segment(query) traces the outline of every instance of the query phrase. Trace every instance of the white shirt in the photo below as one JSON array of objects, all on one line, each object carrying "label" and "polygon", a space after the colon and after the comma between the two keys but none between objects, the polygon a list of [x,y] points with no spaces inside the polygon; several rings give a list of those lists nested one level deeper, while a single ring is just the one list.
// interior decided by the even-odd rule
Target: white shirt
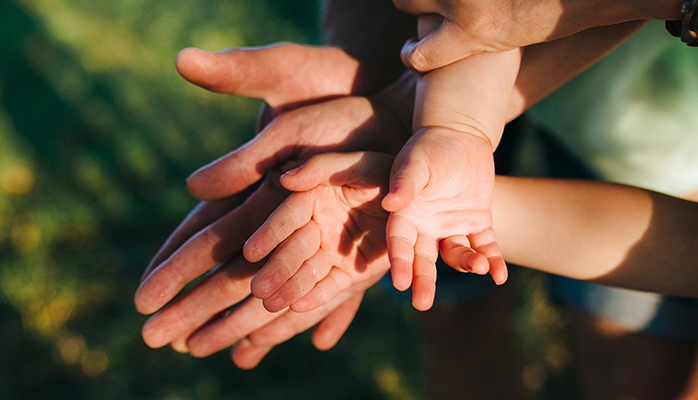
[{"label": "white shirt", "polygon": [[698,48],[690,48],[666,32],[663,21],[652,21],[607,57],[542,101],[530,110],[530,115],[537,121],[548,128],[565,144],[607,180],[646,188],[681,196],[698,190]]}]

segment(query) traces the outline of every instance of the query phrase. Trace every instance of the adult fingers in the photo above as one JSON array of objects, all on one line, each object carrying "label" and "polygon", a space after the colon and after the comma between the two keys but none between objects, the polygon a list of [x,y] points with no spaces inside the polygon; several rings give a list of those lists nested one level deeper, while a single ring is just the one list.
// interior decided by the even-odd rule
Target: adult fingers
[{"label": "adult fingers", "polygon": [[249,238],[246,242],[243,249],[243,254],[245,258],[252,262],[257,262],[264,258],[280,244],[290,236],[297,230],[308,224],[312,217],[313,208],[312,199],[312,194],[308,192],[301,192],[297,193],[292,193],[266,220]]},{"label": "adult fingers", "polygon": [[329,308],[323,309],[315,313],[305,313],[301,314],[290,312],[254,333],[248,338],[242,339],[235,347],[232,353],[233,362],[240,368],[249,369],[256,367],[262,360],[274,347],[316,324],[318,320],[322,319],[318,324],[312,335],[312,343],[320,350],[326,350],[334,346],[349,326],[359,308],[363,295],[363,291],[354,295],[340,304],[332,311],[327,314]]},{"label": "adult fingers", "polygon": [[383,153],[373,152],[353,152],[351,153],[326,153],[315,155],[299,167],[287,172],[280,177],[280,181],[283,187],[292,191],[305,191],[310,190],[320,185],[327,185],[338,186],[347,185],[352,186],[357,185],[362,187],[373,186],[384,186],[390,170],[390,166],[394,157]]},{"label": "adult fingers", "polygon": [[201,200],[216,200],[233,195],[246,189],[258,181],[276,166],[286,160],[291,156],[298,139],[295,133],[302,129],[297,119],[289,118],[285,114],[272,122],[261,132],[246,144],[208,164],[201,167],[187,178],[186,183],[187,190],[195,198]]},{"label": "adult fingers", "polygon": [[183,49],[176,58],[176,67],[182,77],[195,84],[211,91],[239,96],[263,99],[277,112],[292,106],[296,107],[310,101],[352,93],[360,70],[360,62],[340,49],[329,47],[312,47],[289,43],[282,43],[264,47],[229,49],[219,52],[210,52],[193,48]]},{"label": "adult fingers", "polygon": [[360,306],[364,292],[363,290],[343,303],[318,324],[313,333],[311,339],[314,346],[320,350],[327,350],[331,348],[336,344],[346,331],[353,320]]},{"label": "adult fingers", "polygon": [[210,202],[202,202],[197,205],[168,238],[155,255],[142,275],[141,282],[152,272],[152,270],[163,262],[168,258],[188,240],[198,232],[218,219],[242,203],[249,195],[252,190],[248,190],[228,198]]},{"label": "adult fingers", "polygon": [[290,311],[261,328],[252,333],[249,337],[250,341],[257,345],[275,345],[283,342],[308,329],[316,324],[346,301],[353,297],[353,293],[347,292],[343,292],[341,296],[336,297],[333,301],[317,309],[308,312],[298,313]]},{"label": "adult fingers", "polygon": [[205,357],[232,345],[274,320],[283,316],[289,309],[276,313],[271,313],[265,309],[260,299],[250,297],[238,307],[234,309],[228,314],[212,321],[199,329],[191,335],[187,343],[190,353],[196,357]]},{"label": "adult fingers", "polygon": [[187,284],[199,276],[225,261],[232,255],[241,250],[242,245],[252,232],[283,199],[284,194],[277,191],[268,184],[264,184],[239,207],[232,211],[192,237],[165,261],[157,267],[153,271],[141,284],[137,290],[135,297],[135,304],[138,311],[145,314],[153,313],[162,307],[168,302]]},{"label": "adult fingers", "polygon": [[446,20],[444,20],[439,27],[418,41],[413,39],[408,40],[403,46],[400,55],[403,62],[407,67],[420,72],[427,72],[448,65],[484,50],[475,46],[473,43],[463,40],[464,33],[458,25]]},{"label": "adult fingers", "polygon": [[[172,342],[178,338],[186,338],[195,330],[216,315],[243,300],[250,294],[250,281],[259,266],[248,262],[239,256],[236,260],[226,263],[187,293],[150,318],[142,328],[142,335],[146,344],[151,347],[158,348]],[[181,341],[180,347],[185,350],[186,341]]]},{"label": "adult fingers", "polygon": [[[319,250],[320,246],[321,233],[313,221],[299,229],[278,247],[267,261],[260,271],[256,274],[251,283],[251,291],[254,296],[262,299],[266,299],[276,292],[298,271],[305,261],[313,256]],[[271,310],[268,310],[274,312],[279,311],[279,309]]]},{"label": "adult fingers", "polygon": [[311,294],[314,290],[319,281],[325,279],[332,269],[332,264],[326,253],[320,250],[309,259],[305,261],[301,267],[292,278],[287,281],[280,289],[271,296],[264,300],[264,307],[273,312],[284,308],[290,305],[293,310],[298,312],[309,311],[323,304],[318,304],[312,307],[305,309],[299,309],[293,304],[297,301]]}]

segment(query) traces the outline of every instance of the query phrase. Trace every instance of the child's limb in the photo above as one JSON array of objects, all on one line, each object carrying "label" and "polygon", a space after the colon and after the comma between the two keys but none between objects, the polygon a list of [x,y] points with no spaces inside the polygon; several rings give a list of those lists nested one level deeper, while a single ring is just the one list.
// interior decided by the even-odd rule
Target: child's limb
[{"label": "child's limb", "polygon": [[616,184],[582,181],[567,181],[521,178],[497,177],[493,207],[494,224],[500,244],[508,261],[564,276],[670,295],[698,297],[698,204],[645,190]]},{"label": "child's limb", "polygon": [[[406,191],[396,190],[384,199],[383,206],[392,212],[386,230],[394,285],[400,290],[408,289],[414,276],[415,281],[429,279],[429,275],[424,276],[424,267],[420,268],[421,272],[416,270],[418,259],[423,266],[425,259],[416,255],[428,256],[433,270],[439,241],[451,237],[460,238],[462,244],[468,245],[467,238],[471,248],[481,254],[467,252],[459,263],[449,265],[459,270],[481,274],[492,273],[493,279],[500,284],[506,280],[506,270],[491,230],[491,199],[494,182],[494,165],[489,144],[477,137],[471,143],[461,144],[460,137],[463,133],[441,128],[429,128],[427,134],[416,133],[398,157],[407,153],[404,159],[397,158],[394,166],[404,166],[404,170],[398,170],[392,185],[395,189],[404,189],[403,182],[409,182],[415,190],[412,202],[405,208],[393,212],[391,201]],[[415,295],[419,295],[418,288],[414,287]],[[444,143],[451,143],[444,149]]]},{"label": "child's limb", "polygon": [[[520,59],[520,52],[516,50],[511,52],[479,54],[426,75],[418,82],[414,127],[419,128],[398,155],[393,167],[390,192],[382,202],[384,209],[392,212],[387,229],[392,276],[396,288],[403,290],[409,287],[413,279],[428,280],[431,275],[423,276],[425,257],[416,258],[417,254],[426,255],[429,264],[433,265],[438,242],[447,238],[461,238],[460,262],[448,264],[457,269],[482,274],[489,272],[496,283],[502,284],[508,276],[491,228],[491,206],[494,177],[493,151],[500,139],[509,102]],[[417,271],[415,260],[419,260],[421,273]]]},{"label": "child's limb", "polygon": [[271,311],[278,311],[290,305],[294,311],[309,311],[326,303],[351,285],[368,280],[374,282],[388,270],[385,240],[385,222],[388,214],[380,208],[379,200],[385,194],[389,170],[393,157],[377,153],[327,153],[312,158],[300,167],[282,176],[280,181],[285,188],[295,191],[288,198],[249,239],[244,248],[244,257],[253,262],[261,260],[271,253],[270,258],[252,281],[252,293],[263,300],[266,308]]}]

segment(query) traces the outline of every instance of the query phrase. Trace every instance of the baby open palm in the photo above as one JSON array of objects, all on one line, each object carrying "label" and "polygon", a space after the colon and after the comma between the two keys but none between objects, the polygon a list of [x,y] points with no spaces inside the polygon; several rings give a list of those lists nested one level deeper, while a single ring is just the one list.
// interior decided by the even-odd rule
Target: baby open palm
[{"label": "baby open palm", "polygon": [[397,289],[404,290],[413,285],[413,302],[427,308],[431,305],[426,302],[434,289],[436,274],[435,264],[441,244],[441,255],[448,265],[458,270],[483,274],[490,273],[496,283],[501,284],[507,279],[507,270],[492,229],[491,207],[494,184],[494,167],[490,144],[480,137],[444,128],[427,127],[420,130],[410,139],[395,160],[391,192],[383,201],[383,207],[391,213],[386,230],[393,282]]}]

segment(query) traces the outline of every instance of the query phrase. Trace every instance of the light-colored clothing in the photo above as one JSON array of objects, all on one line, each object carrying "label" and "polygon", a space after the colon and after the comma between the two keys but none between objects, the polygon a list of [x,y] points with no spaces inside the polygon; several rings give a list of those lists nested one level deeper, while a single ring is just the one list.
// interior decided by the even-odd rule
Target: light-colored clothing
[{"label": "light-colored clothing", "polygon": [[666,32],[663,21],[653,21],[608,56],[531,109],[528,115],[546,127],[568,148],[599,173],[606,180],[642,187],[678,196],[698,191],[698,49],[688,47]]},{"label": "light-colored clothing", "polygon": [[[592,168],[601,179],[651,189],[680,197],[698,191],[698,49],[688,47],[666,33],[662,21],[653,21],[604,59],[534,107],[528,114],[549,130],[553,136]],[[554,276],[550,281],[550,290],[554,299],[611,319],[629,330],[685,342],[698,342],[698,300],[676,299],[655,294],[615,288]]]}]

